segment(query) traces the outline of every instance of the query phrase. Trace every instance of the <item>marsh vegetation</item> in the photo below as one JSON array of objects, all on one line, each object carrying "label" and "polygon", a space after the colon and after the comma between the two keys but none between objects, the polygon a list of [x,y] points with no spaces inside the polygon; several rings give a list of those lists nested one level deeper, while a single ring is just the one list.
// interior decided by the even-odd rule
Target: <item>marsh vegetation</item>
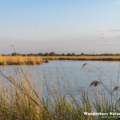
[{"label": "marsh vegetation", "polygon": [[[33,65],[38,64],[39,65],[43,63],[43,61],[40,57],[26,56],[0,56],[0,65]],[[46,61],[45,59],[44,62]]]},{"label": "marsh vegetation", "polygon": [[[105,119],[105,120],[109,118],[109,119],[113,120],[113,119],[112,115],[108,114],[105,118],[101,118],[105,116],[100,115],[96,116],[90,115],[85,115],[84,112],[93,113],[95,112],[100,113],[110,113],[110,112],[114,113],[118,113],[120,112],[119,105],[120,107],[119,96],[119,85],[115,83],[104,73],[99,69],[88,63],[86,63],[81,66],[80,66],[82,71],[85,67],[90,66],[107,79],[113,87],[112,91],[109,87],[108,87],[102,79],[102,77],[98,76],[100,78],[97,80],[93,80],[89,78],[90,81],[87,86],[83,89],[77,84],[74,87],[69,80],[67,75],[64,69],[64,67],[62,67],[64,74],[62,76],[58,69],[56,65],[57,72],[56,75],[56,79],[53,79],[52,73],[47,76],[45,75],[43,66],[42,68],[41,66],[41,72],[37,73],[39,77],[39,85],[35,80],[33,72],[29,72],[31,71],[27,69],[24,69],[20,66],[14,66],[14,72],[13,70],[14,75],[10,74],[6,74],[2,71],[0,71],[1,80],[0,89],[0,118],[3,120],[9,119],[12,120],[47,120],[84,120]],[[63,80],[63,84],[61,84],[60,78],[64,79]],[[77,80],[76,80],[76,84],[79,81]],[[49,82],[48,80],[48,76],[50,80]],[[115,115],[114,120],[116,116]],[[64,88],[64,93],[63,91]]]},{"label": "marsh vegetation", "polygon": [[44,62],[48,63],[50,59],[51,60],[84,60],[99,61],[120,61],[120,56],[10,56],[12,55],[6,56],[2,56],[1,54],[0,59],[0,65],[32,65],[39,64],[39,65],[43,63]]}]

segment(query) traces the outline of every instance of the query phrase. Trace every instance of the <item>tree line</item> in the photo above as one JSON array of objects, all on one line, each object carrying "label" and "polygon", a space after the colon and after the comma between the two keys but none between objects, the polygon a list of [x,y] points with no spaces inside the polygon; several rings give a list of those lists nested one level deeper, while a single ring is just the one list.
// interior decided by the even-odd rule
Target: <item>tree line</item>
[{"label": "tree line", "polygon": [[[26,54],[21,54],[17,53],[13,52],[15,53],[9,54],[7,55],[18,56],[27,56],[25,55],[30,56],[120,56],[120,54],[119,53],[115,54],[103,53],[105,54],[93,54],[95,53],[91,54],[87,54],[81,53],[80,54],[70,53],[64,54],[66,53],[58,54],[54,53],[56,52],[44,53],[40,53],[36,54],[32,53]],[[1,55],[6,56],[4,54]]]}]

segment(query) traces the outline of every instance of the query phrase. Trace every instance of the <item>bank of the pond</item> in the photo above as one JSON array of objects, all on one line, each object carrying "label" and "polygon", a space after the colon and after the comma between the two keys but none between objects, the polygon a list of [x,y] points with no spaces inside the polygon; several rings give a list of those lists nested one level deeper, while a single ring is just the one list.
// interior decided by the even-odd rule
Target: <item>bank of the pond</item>
[{"label": "bank of the pond", "polygon": [[0,56],[0,65],[27,65],[42,64],[43,62],[47,62],[48,64],[49,60],[82,60],[97,61],[120,61],[120,56]]},{"label": "bank of the pond", "polygon": [[46,59],[51,60],[91,60],[104,61],[120,61],[120,56],[42,56],[40,57],[44,60],[48,60]]},{"label": "bank of the pond", "polygon": [[35,56],[0,56],[0,65],[33,65],[38,64],[39,65],[43,63],[44,62],[49,62],[46,58],[44,61],[41,57]]}]

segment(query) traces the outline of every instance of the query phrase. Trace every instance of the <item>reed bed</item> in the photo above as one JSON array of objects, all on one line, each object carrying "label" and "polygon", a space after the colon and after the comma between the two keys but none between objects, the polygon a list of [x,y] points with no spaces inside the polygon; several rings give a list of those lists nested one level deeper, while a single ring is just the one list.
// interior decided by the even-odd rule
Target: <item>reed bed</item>
[{"label": "reed bed", "polygon": [[41,64],[44,62],[48,63],[50,59],[51,60],[94,60],[109,61],[120,61],[120,56],[4,56],[0,55],[0,65],[18,65],[16,64],[21,65],[26,65],[24,64],[28,65]]},{"label": "reed bed", "polygon": [[41,56],[42,59],[57,60],[97,60],[110,61],[120,61],[120,56]]},{"label": "reed bed", "polygon": [[27,64],[28,65],[41,64],[43,63],[43,61],[41,57],[27,56],[0,56],[0,65],[23,65]]},{"label": "reed bed", "polygon": [[[80,87],[77,83],[77,86],[73,87],[68,79],[66,73],[64,78],[63,78],[58,69],[57,74],[57,79],[53,79],[51,74],[49,74],[51,81],[48,81],[47,78],[44,73],[44,69],[42,67],[41,73],[38,73],[40,80],[38,85],[35,80],[32,76],[35,76],[29,71],[31,70],[24,69],[20,66],[14,66],[14,71],[15,75],[13,76],[9,74],[10,75],[7,75],[1,71],[0,72],[1,79],[0,90],[0,119],[3,120],[93,120],[100,119],[98,120],[104,119],[104,120],[108,119],[111,120],[116,119],[118,118],[109,114],[106,116],[99,115],[95,116],[91,115],[86,115],[86,113],[96,113],[94,112],[101,113],[99,112],[105,113],[109,113],[111,112],[118,113],[120,112],[119,108],[120,104],[119,102],[113,93],[114,91],[114,93],[119,90],[119,86],[114,85],[114,88],[112,92],[106,87],[102,81],[91,81],[89,85],[86,89],[86,91],[80,88]],[[64,82],[64,86],[61,86],[60,80],[60,76],[62,77]],[[111,101],[110,102],[106,96],[106,93],[111,97]],[[105,74],[103,73],[98,69],[91,65],[93,67],[99,72],[101,72],[105,77]],[[82,66],[82,69],[86,66],[91,64],[86,63]],[[93,89],[99,87],[101,84],[102,88],[103,89]],[[62,92],[62,88],[64,88],[64,92]],[[43,97],[43,94],[47,95],[45,96],[47,97]],[[90,88],[92,88],[92,91],[89,91]],[[111,80],[110,79],[111,84],[113,84]],[[76,95],[78,96],[76,99]],[[106,77],[109,79],[107,76]]]}]

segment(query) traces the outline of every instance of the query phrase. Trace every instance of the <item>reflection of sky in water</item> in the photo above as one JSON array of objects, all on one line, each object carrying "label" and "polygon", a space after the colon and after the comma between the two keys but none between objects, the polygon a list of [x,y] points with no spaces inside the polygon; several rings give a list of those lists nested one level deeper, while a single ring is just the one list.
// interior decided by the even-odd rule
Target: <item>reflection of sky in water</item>
[{"label": "reflection of sky in water", "polygon": [[[105,74],[117,85],[117,80],[119,81],[118,84],[119,86],[120,84],[119,75],[119,71],[120,67],[119,66],[119,62],[115,61],[116,62],[110,61],[49,61],[49,63],[43,63],[43,65],[39,65],[27,66],[25,65],[21,66],[25,72],[25,70],[28,70],[32,75],[28,74],[30,73],[27,73],[28,79],[32,79],[37,82],[37,86],[39,86],[41,78],[41,74],[42,74],[43,80],[43,95],[46,95],[47,89],[46,91],[45,82],[45,77],[47,81],[51,89],[52,89],[52,81],[53,79],[55,83],[57,86],[58,81],[56,80],[59,80],[61,87],[61,91],[64,95],[66,92],[65,87],[65,83],[67,79],[68,79],[73,91],[76,95],[77,98],[79,97],[79,92],[80,88],[91,91],[94,89],[95,90],[99,88],[101,92],[102,88],[103,89],[101,85],[100,85],[97,87],[91,87],[88,89],[89,84],[90,86],[90,81],[99,80],[97,81],[102,80],[104,85],[106,86],[112,91],[114,87],[114,85],[110,83],[110,80],[109,80],[101,73],[89,65],[86,66],[81,70],[82,65],[85,63],[89,63],[94,66],[100,70]],[[14,77],[15,77],[15,67],[17,71],[17,66],[0,66],[0,70],[5,74],[8,76],[11,75]],[[21,73],[20,66],[18,70]],[[4,80],[1,76],[1,80],[4,81]],[[76,94],[76,90],[77,90],[77,94]],[[69,85],[68,88],[70,88]]]}]

